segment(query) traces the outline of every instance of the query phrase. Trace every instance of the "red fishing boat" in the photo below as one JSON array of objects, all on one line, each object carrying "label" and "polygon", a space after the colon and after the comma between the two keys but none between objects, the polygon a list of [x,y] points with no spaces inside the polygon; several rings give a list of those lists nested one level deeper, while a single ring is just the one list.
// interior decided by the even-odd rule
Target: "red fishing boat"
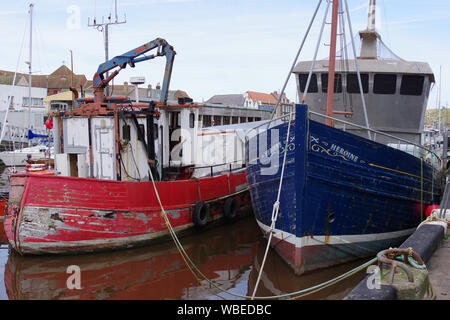
[{"label": "red fishing boat", "polygon": [[[9,197],[5,222],[5,232],[12,247],[21,254],[63,254],[100,251],[131,247],[169,238],[169,231],[161,212],[165,211],[169,220],[175,231],[184,233],[201,229],[221,220],[232,220],[247,213],[250,208],[249,198],[243,165],[235,161],[227,163],[216,160],[204,162],[210,158],[207,150],[216,152],[218,148],[202,147],[203,139],[211,139],[211,134],[203,135],[198,125],[199,105],[182,103],[168,104],[167,97],[175,51],[164,39],[159,38],[100,65],[93,79],[94,98],[78,98],[78,92],[73,89],[75,106],[72,110],[52,114],[54,122],[52,129],[55,153],[55,175],[18,174],[11,176]],[[144,104],[132,103],[128,97],[105,96],[104,89],[122,68],[160,56],[166,56],[165,74],[159,102],[151,100]],[[114,68],[119,68],[106,78],[105,74]],[[150,55],[143,54],[157,48],[157,53]],[[218,132],[218,137],[228,133]]]}]

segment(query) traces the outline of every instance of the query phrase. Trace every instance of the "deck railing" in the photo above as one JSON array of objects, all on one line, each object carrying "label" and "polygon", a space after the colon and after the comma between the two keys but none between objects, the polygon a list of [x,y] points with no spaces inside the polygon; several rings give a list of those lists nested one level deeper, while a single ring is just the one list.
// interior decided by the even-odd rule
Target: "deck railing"
[{"label": "deck railing", "polygon": [[[413,150],[412,154],[416,156],[416,149],[421,150],[431,155],[432,159],[436,159],[441,167],[442,164],[441,159],[433,150],[430,150],[423,146],[405,139],[380,131],[360,125],[356,124],[343,120],[328,116],[323,114],[308,110],[309,117],[312,115],[332,120],[333,121],[344,124],[344,128],[338,128],[344,131],[348,129],[346,126],[354,127],[365,131],[369,131],[374,134],[371,140],[376,142],[376,138],[378,135],[387,137],[397,142],[398,148],[396,148],[400,150],[401,141],[402,142],[407,145],[413,145]],[[264,126],[267,126],[266,130],[270,128],[270,124],[278,120],[285,122],[289,121],[290,114],[286,114],[281,116],[274,118],[249,130],[245,135],[245,139],[248,140],[250,133],[255,130]],[[295,118],[295,113],[292,113],[293,118]],[[420,157],[420,154],[417,155]]]}]

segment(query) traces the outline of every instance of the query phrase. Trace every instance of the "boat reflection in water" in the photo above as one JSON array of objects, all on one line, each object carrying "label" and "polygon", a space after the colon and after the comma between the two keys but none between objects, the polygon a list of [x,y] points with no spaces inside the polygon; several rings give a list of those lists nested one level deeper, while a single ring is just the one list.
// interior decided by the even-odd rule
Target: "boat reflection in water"
[{"label": "boat reflection in water", "polygon": [[[368,260],[359,260],[325,269],[321,269],[298,276],[274,250],[269,250],[256,294],[257,297],[269,297],[285,295],[316,286],[343,274],[359,266]],[[313,293],[300,297],[297,295],[283,297],[280,299],[300,299],[317,300],[321,299],[336,300],[342,299],[367,275],[365,269],[337,283]],[[259,274],[267,243],[266,239],[261,239],[258,248],[258,252],[254,259],[252,269],[249,275],[248,282],[248,295],[251,296]]]},{"label": "boat reflection in water", "polygon": [[[216,299],[242,299],[213,288],[203,279],[201,285],[187,267],[174,244],[169,242],[158,245],[113,252],[84,255],[60,256],[21,256],[12,251],[5,267],[4,281],[9,299],[39,299],[43,300],[58,299],[143,299],[148,300],[175,299],[197,300]],[[205,276],[214,281],[224,289],[240,295],[251,296],[264,254],[266,242],[262,237],[254,219],[248,218],[236,223],[208,230],[197,235],[182,239],[182,243],[189,256]],[[298,278],[279,256],[270,249],[259,287],[257,296],[271,296],[294,292],[330,279],[347,271],[356,266],[358,262],[303,275]],[[342,282],[305,298],[309,299],[342,299],[365,275],[364,271]],[[69,265],[78,265],[81,271],[81,289],[68,289],[66,283],[71,274],[66,273]]]},{"label": "boat reflection in water", "polygon": [[[149,299],[153,300],[168,299],[220,299],[210,291],[203,288],[186,266],[181,256],[173,243],[169,242],[163,244],[113,252],[84,255],[62,256],[35,256],[23,257],[11,251],[5,270],[5,285],[9,299]],[[249,218],[242,220],[235,224],[217,228],[181,240],[188,255],[206,277],[219,283],[223,288],[233,290],[237,283],[243,280],[243,275],[251,268],[252,260],[257,250],[257,240],[260,236],[254,220]],[[78,265],[81,271],[81,289],[68,289],[66,283],[71,274],[66,272],[69,265]]]}]

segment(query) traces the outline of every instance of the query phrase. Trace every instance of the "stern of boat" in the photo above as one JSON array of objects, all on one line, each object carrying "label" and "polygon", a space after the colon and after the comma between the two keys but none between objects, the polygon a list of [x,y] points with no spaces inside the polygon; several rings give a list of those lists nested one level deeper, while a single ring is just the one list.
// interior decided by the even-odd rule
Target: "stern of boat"
[{"label": "stern of boat", "polygon": [[22,208],[22,201],[25,193],[27,178],[23,176],[16,176],[14,175],[10,177],[10,186],[9,197],[6,208],[5,213],[4,230],[9,243],[16,251],[20,253],[20,246],[18,242],[18,230],[20,222],[20,215]]}]

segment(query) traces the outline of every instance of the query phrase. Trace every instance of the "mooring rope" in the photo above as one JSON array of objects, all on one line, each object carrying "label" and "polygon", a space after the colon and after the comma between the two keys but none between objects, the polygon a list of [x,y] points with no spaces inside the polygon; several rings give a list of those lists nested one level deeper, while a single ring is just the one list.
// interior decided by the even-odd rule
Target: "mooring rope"
[{"label": "mooring rope", "polygon": [[[347,278],[356,273],[364,269],[375,262],[377,258],[372,259],[369,261],[337,277],[312,287],[300,290],[295,292],[272,296],[263,296],[257,297],[238,294],[221,288],[218,284],[208,278],[204,275],[190,258],[186,252],[171,224],[160,198],[152,172],[150,171],[150,176],[152,183],[161,211],[161,215],[164,219],[167,227],[172,238],[175,243],[178,250],[188,268],[202,287],[207,288],[202,285],[201,278],[202,278],[215,288],[220,291],[235,297],[246,299],[256,299],[260,300],[277,299],[287,298],[295,296],[300,297],[299,295],[303,296],[314,293],[329,286]],[[226,298],[219,296],[224,299]]]},{"label": "mooring rope", "polygon": [[281,192],[284,175],[285,166],[288,150],[289,139],[292,120],[293,110],[291,110],[288,126],[284,152],[279,185],[276,202],[274,202],[273,207],[271,219],[271,223],[269,231],[269,236],[265,252],[261,266],[255,286],[253,292],[252,296],[252,300],[254,299],[260,280],[264,267],[266,259],[271,242],[276,222],[278,218],[279,209]]}]

